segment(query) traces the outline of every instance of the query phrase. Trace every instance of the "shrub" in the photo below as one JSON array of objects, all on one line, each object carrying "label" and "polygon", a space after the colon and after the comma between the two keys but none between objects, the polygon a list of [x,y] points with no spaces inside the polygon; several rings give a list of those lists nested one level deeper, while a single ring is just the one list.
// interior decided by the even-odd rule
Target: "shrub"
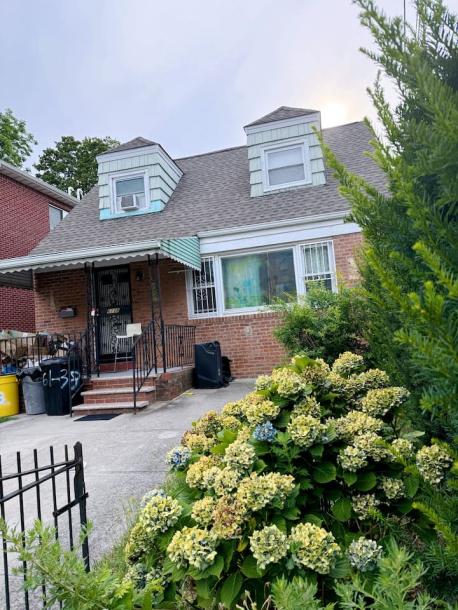
[{"label": "shrub", "polygon": [[313,358],[322,358],[330,364],[339,354],[348,350],[366,351],[366,343],[362,340],[365,323],[365,305],[358,289],[341,288],[338,293],[334,293],[319,285],[312,285],[308,288],[307,295],[301,298],[278,302],[273,309],[281,314],[281,324],[275,328],[274,335],[285,348],[289,355],[297,354],[302,352]]},{"label": "shrub", "polygon": [[[239,401],[226,404],[221,413],[209,412],[185,434],[179,447],[168,454],[172,468],[164,495],[153,494],[143,509],[128,541],[126,557],[133,568],[145,575],[153,570],[163,586],[164,604],[198,608],[234,607],[249,599],[261,606],[268,596],[267,585],[279,578],[307,578],[318,585],[325,603],[333,600],[336,579],[348,579],[353,574],[370,572],[381,557],[381,544],[387,535],[403,528],[419,538],[431,536],[432,532],[412,507],[423,476],[438,489],[445,484],[451,459],[442,445],[424,449],[413,446],[416,435],[400,435],[398,414],[410,394],[402,388],[390,387],[387,375],[378,369],[363,371],[361,357],[346,352],[330,367],[322,360],[313,360],[303,356],[293,357],[291,364],[259,379],[256,390]],[[162,505],[167,513],[162,517],[157,511]]]}]

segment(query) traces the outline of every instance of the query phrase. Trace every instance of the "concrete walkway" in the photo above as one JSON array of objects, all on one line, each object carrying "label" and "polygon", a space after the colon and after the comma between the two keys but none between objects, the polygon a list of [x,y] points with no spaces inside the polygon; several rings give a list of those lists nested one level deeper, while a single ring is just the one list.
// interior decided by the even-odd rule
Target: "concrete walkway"
[{"label": "concrete walkway", "polygon": [[[40,464],[49,464],[49,446],[54,445],[57,461],[63,458],[63,447],[67,443],[71,454],[73,444],[79,440],[83,445],[86,485],[89,496],[87,508],[89,519],[95,524],[90,539],[91,560],[99,558],[111,548],[125,530],[129,504],[163,481],[166,470],[164,459],[166,452],[178,443],[184,431],[190,427],[192,422],[210,409],[220,410],[226,402],[239,399],[253,389],[253,382],[245,380],[231,383],[228,387],[217,390],[192,390],[171,401],[146,410],[135,415],[120,415],[109,421],[95,421],[81,422],[65,417],[29,416],[23,415],[0,425],[0,451],[4,474],[16,471],[16,451],[20,451],[24,461],[23,468],[32,467],[32,450],[38,448]],[[43,489],[44,497],[42,503],[43,520],[52,521],[52,499],[50,486],[48,490]],[[26,513],[31,521],[36,515],[35,491],[30,491],[26,498]],[[9,523],[19,523],[18,503],[11,501],[7,517]],[[64,479],[61,475],[62,485],[58,488],[59,506],[66,504]],[[62,529],[66,527],[66,516],[63,520]]]}]

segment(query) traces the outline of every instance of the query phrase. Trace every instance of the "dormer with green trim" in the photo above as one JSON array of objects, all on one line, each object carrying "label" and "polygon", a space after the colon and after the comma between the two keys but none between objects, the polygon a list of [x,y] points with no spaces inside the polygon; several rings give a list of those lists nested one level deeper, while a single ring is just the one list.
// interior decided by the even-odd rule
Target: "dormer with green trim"
[{"label": "dormer with green trim", "polygon": [[126,217],[130,216],[161,212],[165,207],[173,193],[183,173],[160,145],[144,138],[139,137],[111,149],[97,157],[98,166],[99,207],[101,220]]},{"label": "dormer with green trim", "polygon": [[282,106],[244,127],[247,137],[248,154],[250,177],[250,191],[252,198],[294,188],[322,185],[326,183],[323,153],[315,131],[321,131],[321,116],[319,111],[307,109]]}]

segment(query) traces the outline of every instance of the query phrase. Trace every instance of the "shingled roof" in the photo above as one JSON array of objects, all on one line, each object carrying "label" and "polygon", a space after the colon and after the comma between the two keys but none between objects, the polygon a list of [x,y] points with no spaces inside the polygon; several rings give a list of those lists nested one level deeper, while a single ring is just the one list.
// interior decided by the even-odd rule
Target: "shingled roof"
[{"label": "shingled roof", "polygon": [[[326,184],[321,186],[305,186],[256,197],[250,197],[249,170],[247,147],[242,146],[175,160],[184,173],[163,212],[101,221],[99,217],[98,187],[94,187],[62,222],[33,250],[32,254],[49,254],[79,249],[83,244],[87,247],[98,247],[124,245],[145,240],[191,236],[203,231],[245,226],[306,217],[327,213],[348,211],[349,203],[338,193],[338,184],[330,169],[326,170]],[[324,140],[347,167],[368,180],[375,187],[384,188],[386,183],[385,176],[370,158],[364,154],[369,148],[370,133],[364,123],[358,122],[323,130]]]},{"label": "shingled roof", "polygon": [[244,126],[247,127],[251,127],[262,124],[280,120],[289,119],[295,118],[300,116],[304,116],[317,113],[318,111],[310,109],[297,108],[293,107],[284,106],[280,106],[280,107],[264,116]]},{"label": "shingled roof", "polygon": [[155,142],[142,137],[137,137],[129,141],[116,146],[106,151],[101,154],[107,154],[120,151],[134,149],[153,145],[157,144]]}]

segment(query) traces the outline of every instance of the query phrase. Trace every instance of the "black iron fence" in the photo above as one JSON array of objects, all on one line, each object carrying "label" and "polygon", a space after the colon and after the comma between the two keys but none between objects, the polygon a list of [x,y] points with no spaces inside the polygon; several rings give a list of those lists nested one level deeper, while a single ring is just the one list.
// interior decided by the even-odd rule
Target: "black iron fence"
[{"label": "black iron fence", "polygon": [[[0,516],[8,526],[18,526],[22,534],[33,524],[34,519],[53,525],[56,537],[63,544],[73,550],[80,541],[80,532],[87,527],[86,502],[88,495],[85,487],[82,445],[78,442],[74,445],[73,456],[69,457],[68,445],[64,446],[63,459],[56,459],[54,448],[49,447],[49,457],[44,464],[40,464],[37,449],[33,451],[33,467],[24,467],[26,463],[24,456],[17,452],[14,468],[14,472],[7,474],[3,472],[5,459],[0,454]],[[40,594],[35,596],[19,585],[13,574],[14,567],[20,567],[25,581],[27,573],[27,562],[23,562],[21,566],[15,565],[13,556],[9,554],[6,540],[2,537],[1,551],[3,560],[3,592],[0,586],[0,602],[6,610],[44,608],[48,608],[46,596],[47,583],[43,582]],[[87,572],[90,569],[88,537],[84,537],[81,546],[81,553]],[[77,508],[78,514],[74,515]]]},{"label": "black iron fence", "polygon": [[164,329],[165,337],[165,355],[164,370],[172,368],[193,365],[194,361],[195,326],[185,325],[166,324]]},{"label": "black iron fence", "polygon": [[152,320],[142,329],[142,333],[133,341],[132,354],[134,412],[136,412],[138,395],[148,377],[154,369],[157,374],[159,366],[165,373],[168,369],[193,365],[194,361],[195,327],[183,325],[170,325]]},{"label": "black iron fence", "polygon": [[72,349],[78,354],[82,373],[85,377],[90,377],[93,366],[92,347],[89,338],[89,331],[77,332],[46,334],[38,333],[20,337],[6,337],[0,338],[0,372],[7,373],[13,373],[22,368],[38,366],[45,360],[53,357],[64,356]]}]

